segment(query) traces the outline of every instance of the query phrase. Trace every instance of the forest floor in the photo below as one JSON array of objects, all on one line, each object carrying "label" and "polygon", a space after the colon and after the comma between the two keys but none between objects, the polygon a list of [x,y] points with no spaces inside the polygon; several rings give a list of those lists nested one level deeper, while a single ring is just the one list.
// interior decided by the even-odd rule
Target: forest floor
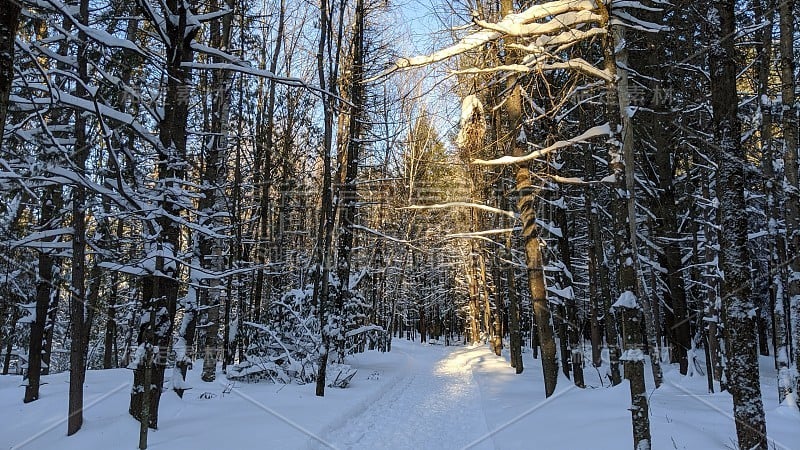
[{"label": "forest floor", "polygon": [[[562,374],[555,395],[544,399],[540,365],[529,352],[524,355],[525,371],[517,376],[507,363],[507,355],[498,358],[486,347],[426,345],[395,339],[391,353],[368,352],[354,357],[348,362],[359,370],[348,389],[327,389],[324,399],[314,396],[314,385],[245,384],[228,382],[221,373],[217,383],[204,383],[199,379],[201,362],[190,372],[189,383],[194,387],[180,399],[169,390],[162,395],[158,430],[149,434],[149,449],[347,448],[360,449],[493,449],[624,449],[632,446],[628,384],[611,388],[595,368],[585,369],[587,389],[576,388]],[[126,414],[132,373],[125,369],[87,372],[84,428],[74,436],[66,437],[68,373],[46,376],[40,400],[24,406],[21,401],[23,390],[20,376],[0,376],[0,449],[136,449],[139,424]],[[731,416],[732,400],[728,393],[708,394],[705,376],[683,377],[674,366],[666,368],[664,385],[656,391],[648,384],[653,449],[735,449],[735,430]],[[762,358],[762,385],[771,449],[800,449],[800,413],[790,406],[778,404],[772,358]]]}]

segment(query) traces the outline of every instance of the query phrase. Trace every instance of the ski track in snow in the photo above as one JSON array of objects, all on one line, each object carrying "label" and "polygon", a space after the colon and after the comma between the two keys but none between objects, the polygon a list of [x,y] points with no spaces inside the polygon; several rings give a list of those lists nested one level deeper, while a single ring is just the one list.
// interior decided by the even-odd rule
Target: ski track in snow
[{"label": "ski track in snow", "polygon": [[[400,350],[408,360],[405,372],[394,381],[393,386],[382,393],[375,401],[346,419],[341,427],[321,436],[328,443],[338,449],[364,449],[399,448],[418,449],[435,447],[441,449],[460,449],[465,448],[488,433],[488,427],[481,403],[480,389],[472,372],[473,366],[478,361],[466,349],[454,352],[431,352],[434,358],[420,358],[421,354],[413,356]],[[482,450],[495,448],[490,437],[468,448]],[[312,442],[310,448],[327,448],[318,442]]]}]

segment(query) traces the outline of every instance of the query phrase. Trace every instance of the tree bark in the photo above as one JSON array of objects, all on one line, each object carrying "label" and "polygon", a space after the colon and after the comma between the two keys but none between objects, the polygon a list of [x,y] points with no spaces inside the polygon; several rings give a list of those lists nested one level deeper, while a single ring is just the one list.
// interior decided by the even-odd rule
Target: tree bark
[{"label": "tree bark", "polygon": [[[526,162],[516,168],[516,188],[521,222],[528,279],[540,348],[546,397],[554,393],[558,376],[558,366],[556,346],[554,337],[552,316],[546,290],[543,267],[543,262],[536,222],[531,175]],[[517,157],[522,156],[526,153],[522,119],[523,114],[521,89],[518,83],[518,78],[514,73],[507,77],[507,86],[510,92],[505,102],[505,111],[508,117],[511,154]],[[501,12],[504,16],[513,12],[513,2],[509,0],[501,0]],[[512,60],[517,60],[519,56],[517,50],[508,50]],[[507,43],[511,44],[514,38],[508,38]]]},{"label": "tree bark", "polygon": [[[338,62],[328,61],[327,76],[325,67],[326,45],[332,38],[331,12],[328,0],[320,0],[320,34],[317,55],[317,66],[320,88],[330,92],[322,99],[324,124],[323,139],[323,181],[320,214],[317,232],[316,252],[315,256],[317,264],[312,304],[317,306],[321,332],[321,345],[319,349],[318,369],[315,390],[315,396],[325,396],[326,373],[331,341],[327,332],[329,307],[329,281],[330,270],[329,263],[335,212],[333,199],[331,153],[333,149],[333,128],[334,114],[333,95],[336,89],[336,78],[338,74]],[[330,52],[339,49],[328,49],[330,57]]]},{"label": "tree bark", "polygon": [[[85,315],[88,300],[86,295],[85,274],[86,258],[85,254],[86,242],[86,188],[77,182],[72,191],[72,220],[73,224],[71,281],[70,298],[71,326],[70,372],[68,410],[68,428],[67,435],[74,435],[83,425],[83,387],[86,365],[85,361],[88,342],[88,334],[86,328],[91,322],[87,323]],[[86,121],[81,111],[77,111],[75,119],[75,147],[72,159],[76,172],[84,174],[89,153],[89,143],[87,138]],[[79,99],[87,95],[84,83],[88,83],[88,63],[86,42],[88,38],[85,32],[79,30],[78,37],[79,42],[77,58],[78,76],[81,82],[76,84],[75,94]],[[80,22],[84,27],[89,25],[89,0],[80,0]]]},{"label": "tree bark", "polygon": [[[344,356],[344,342],[346,302],[353,296],[349,285],[352,262],[352,252],[358,199],[356,183],[362,148],[365,102],[364,81],[365,17],[366,12],[364,0],[357,0],[355,6],[354,29],[351,43],[352,51],[349,85],[349,98],[351,105],[348,112],[348,134],[344,164],[344,174],[338,196],[341,207],[339,211],[339,229],[337,259],[337,275],[340,285],[335,301],[334,312],[341,320],[335,347],[340,361]],[[421,328],[422,340],[425,330]],[[424,306],[420,312],[424,314]]]},{"label": "tree bark", "polygon": [[628,62],[624,25],[611,24],[611,11],[602,4],[601,14],[609,32],[604,47],[605,71],[613,78],[606,86],[606,113],[612,133],[608,141],[609,153],[609,169],[614,178],[612,205],[614,224],[614,244],[617,257],[618,272],[617,283],[619,293],[631,292],[640,304],[644,316],[646,331],[646,339],[650,348],[650,360],[655,384],[658,388],[663,380],[660,365],[660,354],[655,327],[655,321],[650,303],[642,294],[639,288],[639,268],[636,230],[634,169],[635,165],[632,118],[629,111],[630,101],[627,70]]},{"label": "tree bark", "polygon": [[[45,328],[49,317],[48,311],[51,305],[56,266],[51,250],[41,249],[38,259],[38,270],[36,284],[35,318],[31,324],[28,363],[27,382],[25,386],[24,404],[37,400],[39,396],[40,378],[43,372],[42,367],[43,362],[49,367],[49,358],[43,361],[44,343],[48,333]],[[57,218],[56,214],[61,208],[62,201],[60,191],[53,187],[47,187],[42,195],[42,202],[39,223],[40,229],[46,229],[53,226],[52,222]]]},{"label": "tree bark", "polygon": [[[192,42],[199,29],[196,24],[189,23],[189,3],[176,0],[168,0],[162,4],[162,17],[169,18],[164,23],[167,35],[166,50],[167,85],[164,111],[159,126],[159,138],[157,172],[157,188],[163,192],[158,205],[166,214],[156,217],[157,227],[151,227],[150,232],[161,230],[153,242],[148,243],[148,251],[157,255],[154,273],[145,278],[143,289],[143,302],[150,319],[140,330],[139,344],[153,351],[155,356],[152,364],[145,362],[134,370],[134,379],[129,410],[130,414],[151,428],[157,429],[159,403],[167,360],[167,350],[171,343],[179,287],[177,257],[180,245],[181,229],[179,224],[169,216],[181,217],[182,199],[176,198],[174,193],[181,190],[180,181],[185,178],[187,125],[190,90],[190,70],[182,65],[193,60]],[[148,17],[154,23],[160,20],[156,17]]]},{"label": "tree bark", "polygon": [[[782,96],[782,124],[784,148],[786,199],[786,222],[788,250],[787,254],[791,256],[789,270],[787,292],[790,310],[790,322],[795,328],[792,332],[795,368],[794,393],[800,392],[800,376],[797,372],[800,362],[800,325],[800,260],[797,256],[800,251],[800,181],[798,174],[798,114],[800,110],[796,100],[794,48],[795,30],[794,23],[796,19],[794,11],[795,0],[784,0],[779,2],[781,90]],[[800,396],[795,395],[796,402],[800,407]]]},{"label": "tree bark", "polygon": [[[663,309],[665,318],[665,334],[672,349],[670,362],[679,364],[680,373],[684,375],[688,373],[688,351],[691,347],[690,322],[679,240],[679,218],[674,185],[678,158],[674,153],[677,143],[670,129],[674,114],[664,104],[671,99],[664,98],[664,87],[668,81],[662,74],[665,67],[664,59],[668,58],[667,39],[664,33],[647,33],[647,70],[645,74],[653,80],[651,84],[653,99],[651,106],[638,112],[646,122],[654,147],[655,178],[654,183],[658,189],[652,200],[652,211],[655,215],[655,228],[657,235],[659,248],[658,257],[659,262],[666,272],[660,275],[664,283],[661,294],[664,304],[669,306]],[[647,18],[655,21],[660,20],[659,13],[652,13]]]},{"label": "tree bark", "polygon": [[515,369],[516,373],[519,374],[523,372],[524,368],[522,356],[522,338],[520,322],[519,302],[516,287],[515,273],[511,257],[511,235],[509,234],[506,238],[504,249],[504,257],[507,262],[505,270],[507,279],[507,289],[509,301],[509,341],[511,356],[511,364]]},{"label": "tree bark", "polygon": [[16,1],[5,1],[0,9],[0,149],[3,149],[3,131],[6,121],[9,102],[9,98],[14,75],[14,46],[21,10],[20,4]]},{"label": "tree bark", "polygon": [[620,313],[622,321],[622,330],[625,349],[623,355],[625,378],[629,383],[631,399],[631,411],[633,430],[633,449],[638,450],[651,449],[651,440],[648,402],[645,388],[644,373],[644,353],[641,347],[643,340],[641,333],[641,311],[638,304],[624,301],[621,296],[621,301],[614,306]]},{"label": "tree bark", "polygon": [[747,220],[744,194],[745,184],[742,162],[745,156],[741,143],[741,130],[737,115],[738,101],[736,86],[737,69],[734,42],[736,25],[734,0],[716,0],[711,5],[709,16],[716,20],[716,35],[712,35],[709,52],[714,137],[718,170],[717,174],[718,222],[720,226],[720,267],[724,275],[721,292],[723,306],[729,389],[733,396],[734,413],[739,447],[744,449],[767,448],[765,416],[761,397],[757,348],[755,303],[751,291],[750,267],[747,246]]},{"label": "tree bark", "polygon": [[[212,76],[212,109],[210,141],[207,148],[206,164],[203,179],[208,187],[199,205],[202,213],[201,225],[208,226],[219,235],[223,234],[225,225],[223,216],[228,216],[224,188],[227,181],[227,172],[226,157],[228,149],[228,123],[230,115],[231,75],[228,70],[214,70]],[[225,258],[223,254],[227,248],[225,240],[218,236],[211,237],[201,234],[199,238],[202,264],[216,275],[209,280],[207,295],[200,297],[207,300],[200,325],[204,333],[202,345],[204,358],[201,379],[207,383],[216,380],[216,368],[217,356],[220,345],[218,337],[220,317],[220,311],[224,289],[220,276],[225,269]],[[230,46],[234,5],[233,0],[225,0],[225,7],[232,12],[211,23],[211,44],[213,48],[226,49]],[[214,61],[220,64],[225,63],[222,58],[215,56]],[[213,9],[221,9],[220,1],[213,3]]]}]

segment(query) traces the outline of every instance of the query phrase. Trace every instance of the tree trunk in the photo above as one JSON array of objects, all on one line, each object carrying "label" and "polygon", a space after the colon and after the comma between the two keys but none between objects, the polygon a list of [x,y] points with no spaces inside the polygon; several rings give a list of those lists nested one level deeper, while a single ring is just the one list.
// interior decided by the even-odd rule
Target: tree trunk
[{"label": "tree trunk", "polygon": [[[522,232],[529,286],[541,354],[546,398],[552,395],[555,390],[558,376],[558,364],[552,317],[545,284],[542,256],[536,222],[531,175],[526,162],[516,168],[516,189],[518,196],[518,207],[523,228]],[[516,157],[524,156],[526,142],[522,124],[523,111],[521,90],[515,74],[510,74],[506,84],[510,92],[505,102],[505,111],[508,117],[511,154]],[[509,0],[502,0],[501,9],[504,16],[513,12],[513,2]],[[512,61],[520,59],[517,50],[508,50]],[[507,44],[513,43],[513,38],[507,38]]]},{"label": "tree trunk", "polygon": [[609,166],[614,182],[612,205],[614,222],[614,244],[617,256],[618,272],[618,292],[622,294],[627,291],[632,293],[641,305],[647,331],[646,336],[651,356],[650,360],[655,384],[659,388],[662,378],[660,363],[660,356],[655,327],[655,321],[650,303],[640,292],[638,276],[639,272],[638,252],[636,240],[635,189],[634,171],[635,165],[632,118],[629,111],[630,102],[627,71],[628,61],[624,25],[610,24],[611,12],[603,6],[601,12],[609,32],[604,47],[605,70],[613,80],[607,83],[606,112],[612,134],[609,140]]},{"label": "tree trunk", "polygon": [[757,0],[753,3],[756,23],[767,23],[756,34],[758,92],[761,121],[759,129],[760,135],[761,152],[763,156],[764,190],[766,194],[765,206],[767,215],[768,249],[768,263],[770,299],[770,306],[774,351],[775,366],[778,372],[778,396],[781,403],[792,393],[794,388],[790,373],[790,357],[788,317],[786,311],[785,281],[786,269],[786,239],[779,226],[782,219],[781,200],[783,196],[783,183],[778,182],[783,176],[776,164],[780,162],[781,151],[773,145],[773,130],[772,103],[769,96],[769,86],[771,71],[774,16],[776,8],[771,0]]},{"label": "tree trunk", "polygon": [[651,449],[651,442],[648,401],[645,388],[644,373],[644,353],[641,347],[643,340],[641,333],[641,311],[632,294],[628,291],[626,293],[631,295],[626,299],[624,294],[615,305],[621,316],[625,349],[623,355],[625,379],[629,381],[631,400],[631,410],[633,430],[633,449],[638,450]]},{"label": "tree trunk", "polygon": [[718,220],[720,227],[720,266],[723,274],[721,294],[723,305],[729,389],[733,396],[734,411],[739,447],[744,449],[767,448],[765,416],[760,391],[757,347],[755,304],[751,292],[750,266],[747,245],[747,219],[744,192],[745,187],[744,172],[741,162],[745,157],[741,142],[741,130],[737,115],[738,99],[736,87],[736,57],[733,38],[736,31],[735,0],[715,0],[708,15],[718,20],[718,28],[712,38],[709,53],[711,81],[711,101],[713,112],[713,124],[718,170],[717,176]]},{"label": "tree trunk", "polygon": [[[355,6],[354,29],[351,43],[352,49],[348,97],[351,104],[348,113],[348,133],[344,166],[344,174],[338,196],[341,207],[339,211],[339,229],[337,259],[337,277],[340,283],[334,306],[334,314],[340,318],[340,334],[336,336],[336,350],[340,361],[344,356],[344,334],[347,320],[344,316],[346,312],[346,303],[353,295],[349,286],[352,262],[352,250],[354,239],[354,229],[356,225],[356,212],[358,201],[356,180],[358,175],[358,168],[362,150],[364,114],[366,100],[364,90],[365,10],[364,0],[357,0]],[[425,330],[421,329],[422,339],[425,340]],[[424,314],[424,306],[420,313]]]},{"label": "tree trunk", "polygon": [[11,315],[11,319],[9,325],[9,334],[5,348],[5,357],[3,362],[2,375],[6,375],[9,373],[9,369],[16,327],[20,316],[20,309],[15,307],[14,307]]},{"label": "tree trunk", "polygon": [[[790,309],[790,322],[795,328],[792,332],[795,369],[794,393],[800,392],[800,374],[796,371],[800,365],[800,328],[800,260],[797,256],[800,251],[800,181],[798,174],[798,115],[800,108],[796,100],[794,48],[795,31],[794,22],[796,18],[794,11],[795,0],[784,0],[779,2],[781,87],[783,111],[782,124],[784,148],[786,199],[786,222],[788,250],[787,254],[791,256],[789,268],[788,285],[788,297]],[[795,395],[796,402],[800,407],[800,396]]]},{"label": "tree trunk", "polygon": [[[615,317],[611,311],[611,300],[610,283],[603,242],[603,238],[598,216],[600,212],[595,196],[595,188],[587,185],[585,192],[586,211],[588,219],[587,231],[589,244],[587,254],[590,279],[589,293],[592,304],[592,332],[594,365],[599,368],[603,362],[599,347],[604,337],[607,351],[611,383],[615,386],[621,383],[621,375],[619,365],[619,341]],[[588,179],[596,179],[596,169],[592,148],[588,147],[584,159]],[[603,323],[601,329],[601,319]]]},{"label": "tree trunk", "polygon": [[[653,199],[652,210],[656,217],[655,224],[659,247],[658,258],[660,264],[667,271],[660,276],[665,280],[662,292],[663,303],[668,306],[664,309],[666,336],[672,349],[672,362],[678,362],[681,375],[688,374],[688,351],[691,345],[690,326],[679,239],[678,212],[675,195],[674,180],[678,158],[673,153],[677,143],[670,133],[669,126],[674,119],[663,103],[667,100],[657,102],[653,100],[652,111],[646,110],[640,111],[647,123],[655,149],[654,159],[656,184],[658,190]],[[648,47],[647,62],[653,77],[652,89],[657,95],[666,80],[659,79],[663,60],[666,54],[664,50],[666,43],[663,33],[648,33]]]},{"label": "tree trunk", "polygon": [[564,322],[567,327],[566,331],[567,345],[567,355],[561,355],[565,365],[571,366],[573,383],[579,387],[584,387],[583,360],[583,350],[581,345],[582,335],[578,320],[577,304],[573,287],[574,281],[573,277],[572,256],[570,241],[570,231],[566,208],[565,192],[561,187],[557,187],[561,200],[557,203],[556,210],[554,214],[557,225],[561,231],[561,235],[558,239],[559,243],[560,257],[562,265],[561,274],[562,289],[566,290],[569,294],[568,298],[564,299]]},{"label": "tree trunk", "polygon": [[[44,343],[48,333],[45,328],[48,320],[52,297],[56,266],[51,250],[42,249],[38,258],[38,271],[36,285],[35,317],[31,324],[28,363],[27,381],[25,388],[24,403],[28,403],[39,399],[40,377],[43,371],[42,366],[43,362],[49,367],[49,358],[43,361]],[[42,196],[42,203],[39,222],[39,226],[43,229],[51,227],[57,213],[61,208],[61,194],[59,190],[53,187],[47,187]]]},{"label": "tree trunk", "polygon": [[[83,387],[86,365],[85,361],[88,344],[88,334],[86,328],[91,322],[87,323],[85,315],[88,301],[86,294],[85,278],[86,252],[86,188],[77,182],[72,191],[72,220],[73,224],[71,281],[70,298],[71,326],[71,335],[68,427],[67,435],[74,435],[83,425]],[[85,172],[89,149],[84,115],[78,110],[75,119],[75,148],[72,160],[78,173]],[[82,83],[76,83],[75,95],[79,98],[85,97],[87,93],[83,83],[88,83],[88,66],[86,41],[88,38],[85,32],[79,30],[78,37],[79,41],[77,59],[78,75]],[[80,0],[80,22],[84,27],[89,25],[89,7],[88,0]]]},{"label": "tree trunk", "polygon": [[504,334],[503,325],[504,301],[501,286],[501,272],[498,258],[495,253],[492,262],[492,276],[494,283],[494,315],[493,313],[494,320],[492,325],[493,329],[493,347],[496,355],[501,357],[503,346],[502,339]]},{"label": "tree trunk", "polygon": [[195,342],[195,337],[197,329],[197,301],[199,288],[194,286],[189,286],[189,293],[186,298],[182,300],[182,305],[184,309],[177,340],[173,348],[176,354],[175,368],[173,372],[172,384],[173,389],[181,399],[185,391],[190,388],[186,382],[187,372],[191,369],[194,356]]},{"label": "tree trunk", "polygon": [[[190,90],[190,70],[182,65],[193,60],[192,42],[199,29],[196,24],[189,23],[189,4],[175,0],[168,0],[162,4],[162,16],[171,18],[164,23],[168,41],[166,45],[167,85],[164,111],[159,126],[159,137],[157,175],[158,189],[163,191],[158,205],[166,214],[157,216],[156,220],[160,234],[155,237],[155,242],[148,243],[148,253],[157,255],[154,273],[144,279],[143,302],[150,319],[140,330],[139,344],[157,353],[152,364],[144,360],[134,371],[134,379],[129,410],[130,414],[151,428],[157,429],[159,403],[167,360],[167,352],[171,342],[179,289],[177,259],[180,245],[181,227],[172,217],[181,217],[182,201],[171,193],[181,190],[180,181],[185,178],[187,125]],[[156,17],[148,17],[154,23],[160,20]],[[151,233],[157,228],[151,226]]]},{"label": "tree trunk", "polygon": [[111,288],[109,292],[106,319],[104,338],[103,369],[109,369],[114,367],[115,354],[113,348],[116,338],[116,306],[115,304],[118,293],[116,285],[117,276],[112,273],[111,280]]},{"label": "tree trunk", "polygon": [[3,131],[6,121],[10,92],[14,75],[14,46],[21,9],[20,4],[16,1],[3,2],[3,6],[0,10],[0,149],[3,149]]},{"label": "tree trunk", "polygon": [[[214,70],[212,76],[212,114],[210,128],[210,139],[207,149],[206,165],[203,176],[204,184],[208,187],[199,204],[202,214],[201,225],[212,229],[218,234],[223,234],[225,225],[223,217],[228,216],[224,187],[227,181],[226,158],[228,147],[228,123],[230,114],[231,74],[226,70]],[[224,239],[218,236],[213,237],[202,234],[198,237],[200,241],[201,264],[209,269],[215,276],[210,279],[207,294],[201,297],[207,300],[199,327],[205,332],[202,344],[204,359],[201,379],[207,383],[216,380],[216,366],[218,350],[220,346],[218,337],[223,287],[220,277],[225,268],[225,258],[223,254],[227,247]],[[230,45],[234,5],[233,0],[225,0],[225,7],[232,12],[211,23],[211,44],[213,48],[227,49]],[[220,64],[225,63],[222,58],[214,56],[213,61]],[[220,1],[213,4],[213,9],[221,9]]]},{"label": "tree trunk", "polygon": [[335,92],[338,70],[337,63],[328,61],[327,78],[325,63],[326,45],[332,38],[331,13],[328,0],[321,0],[320,9],[320,35],[318,43],[317,60],[318,77],[321,89],[326,90],[330,93],[322,98],[324,123],[323,140],[323,179],[321,204],[316,243],[316,271],[312,304],[317,306],[321,332],[321,345],[319,349],[318,370],[316,380],[315,395],[321,397],[325,394],[326,372],[331,342],[327,331],[329,302],[329,279],[330,269],[329,265],[334,221],[334,207],[332,187],[332,164],[334,107],[332,96]]},{"label": "tree trunk", "polygon": [[[259,109],[257,118],[256,157],[258,161],[263,161],[263,168],[258,162],[254,179],[259,189],[259,230],[256,254],[258,267],[256,275],[251,321],[262,322],[262,308],[267,310],[271,295],[271,276],[267,276],[265,272],[270,246],[275,244],[272,240],[271,232],[275,229],[270,227],[272,209],[270,196],[272,188],[274,171],[272,158],[274,154],[274,127],[276,107],[275,101],[277,81],[271,78],[268,82],[267,103]],[[270,73],[276,73],[283,44],[285,21],[285,0],[281,0],[276,37],[269,69]],[[266,41],[261,48],[262,70],[266,59]],[[266,299],[267,306],[262,305]]]},{"label": "tree trunk", "polygon": [[506,238],[504,249],[504,257],[507,262],[505,270],[507,279],[507,289],[509,300],[509,341],[511,356],[511,365],[514,367],[517,374],[522,373],[524,369],[522,355],[522,338],[520,321],[519,302],[516,287],[515,273],[511,258],[511,235],[509,234]]},{"label": "tree trunk", "polygon": [[[40,376],[48,374],[50,363],[50,353],[52,346],[52,336],[59,297],[58,289],[60,268],[53,249],[48,249],[47,244],[57,240],[59,238],[44,239],[39,256],[36,282],[35,309],[35,316],[31,324],[27,382],[24,398],[25,404],[39,398]],[[39,197],[41,204],[37,231],[45,231],[60,228],[63,203],[61,186],[57,186],[47,183],[43,188]],[[58,138],[70,139],[65,132],[68,128],[69,116],[64,108],[54,110],[47,115],[51,125],[55,125],[53,135]],[[59,152],[49,149],[39,152],[38,161],[45,165],[55,163],[55,155]],[[45,20],[36,22],[36,37],[41,40],[48,38],[48,29]],[[67,39],[61,39],[58,48],[58,54],[66,59],[68,51]],[[64,32],[70,32],[73,24],[67,18],[63,18],[62,25]],[[70,70],[63,62],[58,62],[57,68],[65,71]]]}]

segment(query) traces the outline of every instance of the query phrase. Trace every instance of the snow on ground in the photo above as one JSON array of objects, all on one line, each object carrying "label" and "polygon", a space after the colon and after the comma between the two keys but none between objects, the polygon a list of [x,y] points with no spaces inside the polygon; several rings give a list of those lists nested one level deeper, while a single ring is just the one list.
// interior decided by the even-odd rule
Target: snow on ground
[{"label": "snow on ground", "polygon": [[[586,369],[587,389],[577,389],[563,375],[554,396],[544,399],[540,364],[526,352],[524,373],[516,376],[504,357],[497,357],[486,347],[447,347],[394,340],[392,353],[367,352],[348,361],[359,370],[348,389],[327,389],[325,399],[314,396],[314,385],[243,384],[226,382],[202,383],[199,370],[190,371],[190,389],[181,400],[170,391],[163,393],[158,430],[149,434],[150,449],[338,448],[343,449],[455,449],[464,448],[487,449],[623,449],[632,447],[628,384],[612,388],[601,386],[600,374],[591,367]],[[41,399],[25,406],[21,401],[23,391],[20,376],[0,376],[0,449],[82,449],[137,448],[139,424],[126,414],[132,375],[126,368],[87,373],[84,428],[73,437],[66,437],[68,374],[45,376]],[[655,392],[649,385],[654,449],[735,449],[735,431],[731,417],[732,401],[728,393],[707,394],[705,376],[681,377],[672,366],[666,370],[664,386]],[[763,357],[761,369],[770,448],[800,450],[800,413],[789,406],[778,406],[772,359]]]},{"label": "snow on ground", "polygon": [[[431,448],[435,444],[440,443],[439,448],[464,448],[489,432],[483,409],[470,406],[482,404],[481,394],[468,360],[463,360],[461,352],[453,352],[453,347],[430,346],[426,351],[418,351],[424,347],[403,341],[395,341],[393,351],[402,355],[406,362],[398,371],[398,375],[380,397],[363,409],[348,417],[344,424],[330,427],[322,434],[330,445],[337,448],[367,449],[386,448],[419,449]],[[491,445],[484,444],[474,447],[480,449],[492,449]],[[312,448],[324,448],[320,442],[314,442]]]}]

